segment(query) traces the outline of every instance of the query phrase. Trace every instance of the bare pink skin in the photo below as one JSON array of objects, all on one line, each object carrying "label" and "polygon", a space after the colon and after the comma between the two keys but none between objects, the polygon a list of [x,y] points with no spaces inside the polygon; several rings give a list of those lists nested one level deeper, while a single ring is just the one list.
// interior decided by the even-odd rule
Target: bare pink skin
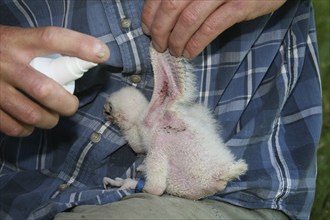
[{"label": "bare pink skin", "polygon": [[[199,199],[213,194],[224,189],[228,182],[244,174],[248,168],[244,160],[236,160],[224,143],[219,134],[219,126],[207,108],[194,102],[196,95],[194,79],[191,66],[185,59],[172,57],[169,52],[159,53],[150,48],[151,56],[154,71],[155,85],[152,98],[145,110],[141,110],[138,117],[133,120],[126,120],[133,117],[126,106],[121,112],[121,120],[116,119],[116,123],[119,127],[134,128],[134,135],[125,135],[129,143],[133,142],[142,146],[147,152],[144,170],[146,177],[144,191],[156,195],[161,195],[165,192],[174,195],[190,199]],[[113,103],[110,96],[105,106],[109,110],[108,105],[113,105],[111,110],[115,112],[122,103]],[[130,89],[130,97],[142,99],[139,91]],[[105,184],[109,183],[113,185],[125,185],[125,181],[114,183],[105,179]],[[108,118],[113,120],[113,113],[108,112]],[[141,139],[137,141],[136,131]],[[117,93],[128,92],[123,89]],[[130,181],[128,185],[132,186]]]}]

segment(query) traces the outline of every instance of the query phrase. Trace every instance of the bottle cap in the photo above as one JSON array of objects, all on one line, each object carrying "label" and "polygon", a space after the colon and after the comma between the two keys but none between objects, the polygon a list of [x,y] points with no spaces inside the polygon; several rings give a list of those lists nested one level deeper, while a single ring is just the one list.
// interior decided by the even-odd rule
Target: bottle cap
[{"label": "bottle cap", "polygon": [[65,89],[73,94],[75,85],[75,80],[80,78],[89,69],[96,66],[96,63],[90,62],[80,59],[76,57],[60,56],[59,58],[53,59],[45,57],[37,57],[33,59],[30,63],[31,66],[40,72],[46,75],[54,80],[60,84],[64,86]]},{"label": "bottle cap", "polygon": [[84,73],[89,69],[97,65],[98,64],[90,62],[74,57],[70,57],[64,56],[53,60],[50,63],[50,71],[53,79],[58,82],[62,85],[65,85],[83,76]]}]

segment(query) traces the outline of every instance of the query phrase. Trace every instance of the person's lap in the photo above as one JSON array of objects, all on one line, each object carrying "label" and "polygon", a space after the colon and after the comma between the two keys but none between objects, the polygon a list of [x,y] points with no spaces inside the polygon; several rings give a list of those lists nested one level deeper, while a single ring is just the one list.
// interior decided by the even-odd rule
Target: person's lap
[{"label": "person's lap", "polygon": [[144,193],[140,193],[129,196],[118,202],[104,205],[88,205],[78,206],[67,212],[59,213],[55,218],[56,220],[73,219],[154,219],[254,219],[281,219],[289,220],[286,215],[279,211],[268,209],[256,209],[252,210],[232,205],[227,203],[211,200],[204,200],[196,201],[165,195],[160,197]]}]

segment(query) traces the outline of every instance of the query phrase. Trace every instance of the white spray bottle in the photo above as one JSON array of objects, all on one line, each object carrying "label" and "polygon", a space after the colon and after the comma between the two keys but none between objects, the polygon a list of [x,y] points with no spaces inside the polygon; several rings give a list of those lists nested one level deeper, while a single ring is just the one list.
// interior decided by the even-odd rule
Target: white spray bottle
[{"label": "white spray bottle", "polygon": [[47,57],[36,57],[29,63],[32,67],[42,73],[51,78],[60,84],[68,91],[73,94],[75,86],[75,80],[80,78],[89,69],[96,66],[96,63],[90,62],[80,59],[76,57],[63,56],[56,54],[54,54]]}]

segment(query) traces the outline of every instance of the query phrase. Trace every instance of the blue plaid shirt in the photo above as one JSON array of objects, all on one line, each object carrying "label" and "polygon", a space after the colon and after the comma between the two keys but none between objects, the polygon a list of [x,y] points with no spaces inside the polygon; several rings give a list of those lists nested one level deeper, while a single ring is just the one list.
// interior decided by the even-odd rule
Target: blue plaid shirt
[{"label": "blue plaid shirt", "polygon": [[[197,57],[192,61],[197,79],[199,95],[198,101],[209,107],[223,128],[221,135],[236,157],[245,159],[249,167],[247,174],[229,184],[226,189],[209,198],[249,208],[267,208],[281,210],[293,219],[308,219],[314,199],[316,170],[316,153],[321,127],[321,95],[315,27],[311,2],[306,0],[288,2],[274,13],[235,25],[217,38]],[[58,213],[78,205],[111,203],[119,200],[123,197],[134,192],[118,190],[114,188],[103,189],[102,178],[106,176],[136,177],[135,168],[139,161],[126,145],[119,130],[106,121],[102,113],[102,109],[106,96],[124,86],[134,86],[140,89],[147,97],[151,97],[153,86],[153,76],[149,55],[150,39],[142,33],[140,18],[143,2],[113,0],[91,1],[82,0],[28,1],[0,0],[0,24],[28,27],[47,26],[54,25],[68,28],[96,36],[107,44],[111,51],[111,56],[107,62],[77,81],[76,94],[80,100],[80,108],[74,116],[62,118],[53,130],[35,130],[31,136],[24,138],[12,138],[0,134],[0,219],[45,219],[52,218]],[[131,27],[121,27],[121,19],[131,19]],[[131,80],[139,77],[141,82]]]}]

